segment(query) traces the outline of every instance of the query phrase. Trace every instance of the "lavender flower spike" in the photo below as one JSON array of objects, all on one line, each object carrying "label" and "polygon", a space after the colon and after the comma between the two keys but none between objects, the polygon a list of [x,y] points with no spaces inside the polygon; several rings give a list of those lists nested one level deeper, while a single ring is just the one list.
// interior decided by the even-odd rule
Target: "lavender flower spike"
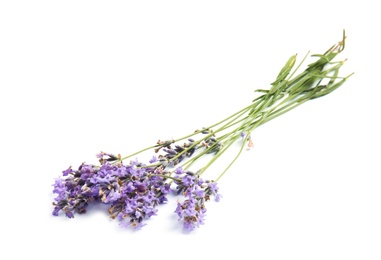
[{"label": "lavender flower spike", "polygon": [[[53,192],[56,196],[53,203],[54,207],[52,214],[55,216],[62,215],[72,219],[77,214],[85,214],[89,204],[100,203],[108,205],[108,212],[111,218],[119,220],[121,225],[131,228],[139,229],[146,225],[146,221],[157,214],[159,205],[166,203],[170,194],[181,196],[174,211],[186,230],[193,230],[204,224],[207,210],[205,204],[213,198],[218,202],[221,197],[217,183],[244,150],[245,144],[250,148],[254,147],[251,135],[256,128],[294,108],[307,101],[327,95],[342,85],[351,75],[343,77],[339,74],[339,70],[345,61],[335,61],[334,58],[345,48],[345,32],[342,40],[330,48],[323,54],[313,56],[316,61],[308,65],[306,69],[297,75],[301,64],[294,69],[297,55],[291,56],[279,73],[275,81],[270,84],[269,89],[263,89],[254,91],[258,94],[249,105],[225,118],[205,128],[193,130],[179,139],[166,139],[125,157],[104,152],[97,153],[99,164],[92,164],[82,163],[77,169],[70,167],[64,170],[60,178],[56,179],[53,185]],[[231,157],[226,167],[214,181],[200,179],[205,172],[216,161],[223,157],[219,157],[235,142],[241,143],[241,148],[236,156]],[[201,97],[187,98],[171,101],[177,109],[185,109],[205,98]],[[147,163],[132,158],[148,150],[153,153]],[[167,116],[164,124],[152,126],[170,128],[172,124],[177,124],[175,117]],[[198,171],[191,171],[199,163],[203,164]]]}]

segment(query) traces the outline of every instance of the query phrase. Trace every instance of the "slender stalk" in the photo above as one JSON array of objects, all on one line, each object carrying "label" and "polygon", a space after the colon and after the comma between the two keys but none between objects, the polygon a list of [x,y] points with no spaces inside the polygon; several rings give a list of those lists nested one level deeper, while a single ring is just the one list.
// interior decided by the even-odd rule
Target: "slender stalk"
[{"label": "slender stalk", "polygon": [[[216,181],[218,181],[228,170],[235,162],[241,154],[243,150],[243,149],[245,146],[245,142],[242,142],[242,144],[239,151],[232,161],[230,163],[221,174],[217,177]],[[238,138],[237,137],[233,139],[234,141]],[[233,143],[232,141],[231,143]]]},{"label": "slender stalk", "polygon": [[[193,157],[181,163],[181,166],[187,169],[206,154],[216,151],[212,158],[197,172],[200,174],[204,173],[233,143],[235,143],[242,133],[246,131],[246,136],[237,155],[233,158],[216,180],[219,180],[228,170],[241,154],[245,145],[252,131],[259,126],[291,110],[312,99],[320,97],[328,94],[339,87],[350,75],[346,77],[340,77],[338,73],[344,61],[336,62],[332,60],[343,50],[345,37],[345,34],[343,40],[329,49],[322,55],[312,55],[318,58],[318,60],[308,65],[307,69],[296,75],[295,75],[305,61],[309,53],[305,56],[299,64],[293,69],[296,59],[296,55],[294,55],[288,60],[269,90],[258,90],[255,92],[262,92],[263,94],[253,100],[251,104],[236,112],[226,118],[200,130],[171,141],[154,145],[122,158],[119,160],[124,160],[143,152],[152,149],[159,149],[163,147],[168,147],[173,143],[201,134],[202,131],[208,132],[168,160],[168,162],[174,162],[195,148],[198,152]],[[218,134],[221,136],[214,138],[218,141],[208,147],[205,142]],[[144,166],[147,167],[158,166],[160,163]],[[321,85],[324,80],[330,81],[325,85]]]}]

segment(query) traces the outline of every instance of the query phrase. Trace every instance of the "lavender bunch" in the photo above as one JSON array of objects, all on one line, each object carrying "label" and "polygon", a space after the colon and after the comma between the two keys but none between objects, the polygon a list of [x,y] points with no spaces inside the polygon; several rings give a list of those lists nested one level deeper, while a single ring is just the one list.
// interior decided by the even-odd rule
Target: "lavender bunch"
[{"label": "lavender bunch", "polygon": [[[73,218],[75,213],[83,214],[90,203],[100,202],[109,205],[108,212],[111,218],[119,220],[122,225],[137,228],[144,226],[146,220],[157,214],[158,205],[166,203],[170,194],[182,196],[182,200],[178,201],[175,211],[186,230],[193,230],[204,223],[206,212],[205,203],[213,197],[217,202],[221,198],[217,183],[241,154],[245,146],[252,147],[251,132],[259,126],[297,107],[307,101],[327,95],[342,85],[351,75],[344,77],[339,76],[339,70],[345,61],[334,61],[335,57],[345,49],[345,31],[342,40],[330,48],[323,54],[311,55],[318,59],[297,75],[295,74],[308,56],[308,53],[295,69],[296,55],[291,56],[279,73],[276,79],[271,85],[269,89],[255,91],[261,94],[253,100],[251,104],[226,118],[210,126],[195,131],[181,138],[174,140],[157,141],[156,144],[124,157],[102,152],[97,155],[100,165],[82,164],[75,170],[70,167],[62,172],[62,177],[55,180],[53,192],[56,196],[54,204],[53,215],[57,216],[62,212],[69,218]],[[241,142],[241,148],[224,170],[215,180],[205,180],[200,177],[235,142]],[[149,150],[155,155],[146,163],[131,158]],[[195,171],[191,171],[191,166],[202,158],[208,158],[207,163]],[[130,158],[129,163],[123,163]]]},{"label": "lavender bunch", "polygon": [[[179,166],[172,172],[167,170],[168,165],[173,165],[181,160],[172,160],[178,152],[184,150],[184,147],[189,147],[193,140],[191,141],[173,150],[168,142],[158,142],[166,153],[158,158],[155,156],[149,161],[150,165],[143,164],[137,160],[130,161],[127,165],[123,165],[123,160],[118,156],[102,152],[98,156],[100,165],[81,164],[76,171],[70,167],[62,172],[63,177],[55,180],[53,193],[57,194],[54,204],[53,215],[58,216],[61,211],[69,218],[73,218],[75,213],[86,213],[86,208],[90,203],[98,201],[109,205],[108,212],[113,219],[117,218],[125,226],[130,226],[134,228],[139,228],[145,225],[144,221],[157,214],[157,206],[168,201],[167,195],[172,192],[171,184],[176,185],[176,193],[186,197],[185,202],[176,210],[186,229],[191,230],[203,223],[206,210],[204,204],[212,195],[219,201],[217,182],[204,181],[196,174],[190,171],[185,171]],[[186,156],[192,156],[189,152]]]}]

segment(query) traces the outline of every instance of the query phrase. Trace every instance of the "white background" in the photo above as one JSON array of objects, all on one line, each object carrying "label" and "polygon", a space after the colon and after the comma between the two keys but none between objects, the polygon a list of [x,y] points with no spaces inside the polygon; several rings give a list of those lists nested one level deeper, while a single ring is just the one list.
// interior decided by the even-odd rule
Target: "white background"
[{"label": "white background", "polygon": [[[380,57],[379,12],[374,1],[75,1],[0,1],[0,51],[1,185],[1,259],[39,258],[58,259],[220,259],[367,259],[381,259],[381,233],[380,100]],[[159,208],[159,213],[140,231],[134,232],[120,228],[117,222],[110,220],[103,208],[92,208],[88,214],[69,219],[51,216],[53,196],[51,184],[68,165],[78,166],[83,161],[94,163],[96,153],[103,151],[125,155],[155,143],[158,139],[175,138],[217,121],[249,104],[254,97],[254,89],[268,87],[288,58],[296,52],[301,58],[309,49],[313,53],[321,53],[341,39],[343,29],[347,30],[347,46],[339,58],[348,60],[342,70],[343,75],[356,72],[340,89],[325,97],[309,102],[253,131],[254,149],[245,152],[219,183],[224,199],[219,203],[209,202],[206,224],[191,234],[184,233],[173,212],[176,198],[170,204]],[[219,175],[218,168],[206,173],[210,177]]]}]

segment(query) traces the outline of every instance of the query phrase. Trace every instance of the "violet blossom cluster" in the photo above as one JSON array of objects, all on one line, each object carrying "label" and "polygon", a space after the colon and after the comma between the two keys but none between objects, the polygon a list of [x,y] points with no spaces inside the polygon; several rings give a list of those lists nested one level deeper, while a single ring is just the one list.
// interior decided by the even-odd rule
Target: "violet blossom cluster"
[{"label": "violet blossom cluster", "polygon": [[183,194],[185,198],[184,202],[178,202],[177,207],[175,211],[180,219],[178,220],[183,220],[184,228],[188,230],[192,230],[201,225],[204,224],[204,220],[206,211],[205,202],[209,200],[211,196],[214,196],[216,201],[220,200],[221,196],[218,192],[217,182],[205,181],[196,174],[190,171],[185,171],[180,167],[174,172],[180,177],[175,182],[177,185],[176,189],[178,194]]},{"label": "violet blossom cluster", "polygon": [[[185,171],[180,167],[175,168],[170,165],[171,160],[181,149],[177,147],[177,149],[165,148],[166,155],[152,158],[149,165],[141,163],[137,160],[131,161],[126,166],[118,157],[111,154],[101,153],[97,156],[100,162],[99,166],[84,163],[75,170],[70,167],[62,172],[62,177],[55,180],[53,192],[56,196],[54,204],[53,215],[58,216],[61,211],[69,218],[73,218],[75,213],[84,214],[89,204],[99,202],[109,205],[108,212],[111,218],[120,220],[122,225],[137,228],[144,226],[146,220],[157,214],[157,206],[167,202],[169,194],[183,195],[185,199],[183,203],[179,202],[175,211],[184,224],[184,228],[191,230],[203,223],[206,210],[204,203],[213,195],[218,202],[220,198],[216,181],[204,181],[197,175],[189,171]],[[172,171],[167,170],[172,168]]]}]

